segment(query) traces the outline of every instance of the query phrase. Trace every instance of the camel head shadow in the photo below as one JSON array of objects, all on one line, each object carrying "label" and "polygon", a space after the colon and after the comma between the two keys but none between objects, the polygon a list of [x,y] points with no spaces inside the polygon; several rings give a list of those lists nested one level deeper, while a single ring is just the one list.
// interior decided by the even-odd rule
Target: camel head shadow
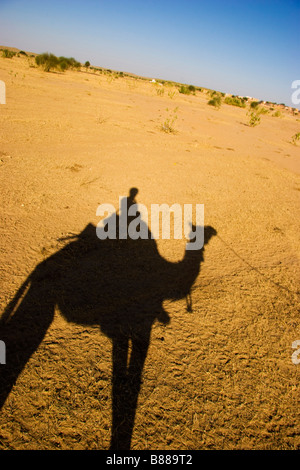
[{"label": "camel head shadow", "polygon": [[[167,325],[170,321],[170,317],[163,307],[165,299],[178,300],[189,296],[192,287],[200,271],[201,264],[204,260],[204,248],[216,231],[212,227],[204,226],[204,246],[199,250],[189,250],[188,246],[181,261],[172,263],[164,259],[158,251],[156,242],[151,236],[150,229],[148,239],[122,239],[118,236],[114,239],[98,239],[95,225],[88,224],[82,232],[71,240],[62,248],[37,266],[24,283],[6,308],[1,318],[0,327],[0,338],[4,340],[7,347],[7,365],[1,366],[0,405],[1,407],[24,367],[43,339],[53,319],[54,311],[56,306],[67,321],[82,325],[98,325],[102,333],[111,339],[113,368],[112,381],[112,418],[111,449],[130,449],[135,416],[143,369],[149,347],[152,326],[156,320]],[[137,190],[131,190],[128,200],[129,206],[134,203]],[[191,311],[191,301],[187,308]]]}]

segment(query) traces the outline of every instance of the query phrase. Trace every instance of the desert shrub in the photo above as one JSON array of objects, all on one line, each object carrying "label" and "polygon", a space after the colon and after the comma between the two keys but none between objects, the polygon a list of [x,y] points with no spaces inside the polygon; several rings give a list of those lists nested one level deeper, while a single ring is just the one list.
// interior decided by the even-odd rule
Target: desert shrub
[{"label": "desert shrub", "polygon": [[187,86],[181,85],[179,88],[179,93],[186,94],[186,95],[190,95],[191,93],[191,92]]},{"label": "desert shrub", "polygon": [[244,108],[246,107],[246,103],[245,103],[244,99],[242,99],[236,96],[231,96],[227,97],[226,97],[224,101],[226,104],[239,107]]},{"label": "desert shrub", "polygon": [[195,93],[196,91],[196,90],[195,86],[191,85],[188,87],[188,88],[190,92]]},{"label": "desert shrub", "polygon": [[300,142],[300,132],[296,133],[296,134],[292,136],[292,142],[295,146],[299,140]]},{"label": "desert shrub", "polygon": [[86,68],[90,67],[90,62],[88,61],[86,61],[84,65]]},{"label": "desert shrub", "polygon": [[280,110],[278,110],[274,112],[273,115],[275,117],[281,117],[281,113]]},{"label": "desert shrub", "polygon": [[208,101],[208,105],[215,106],[213,107],[220,108],[221,104],[221,96],[216,96],[214,97]]},{"label": "desert shrub", "polygon": [[170,99],[173,99],[175,95],[175,90],[170,90],[169,92],[168,90],[168,95]]},{"label": "desert shrub", "polygon": [[64,72],[66,70],[69,68],[68,64],[65,60],[61,60],[60,62],[59,60],[58,67],[59,69]]},{"label": "desert shrub", "polygon": [[209,93],[209,94],[211,98],[208,102],[208,104],[217,108],[220,108],[222,101],[222,93],[218,92],[214,90],[210,90]]},{"label": "desert shrub", "polygon": [[48,72],[54,69],[58,69],[59,70],[64,71],[71,68],[78,68],[82,65],[73,58],[67,58],[62,56],[58,57],[51,53],[44,53],[36,56],[35,61],[37,65],[43,67],[46,72]]},{"label": "desert shrub", "polygon": [[161,126],[161,130],[167,133],[176,133],[176,129],[175,129],[174,125],[177,119],[177,115],[178,107],[176,107],[173,111],[173,112],[169,111],[167,107],[166,111],[170,113],[164,122]]},{"label": "desert shrub", "polygon": [[261,119],[259,110],[254,110],[256,111],[251,111],[247,113],[248,117],[249,117],[249,121],[248,123],[250,127],[254,127],[260,124]]},{"label": "desert shrub", "polygon": [[80,62],[79,62],[72,57],[71,58],[67,58],[62,56],[58,58],[59,62],[66,62],[67,66],[67,68],[76,69],[80,68],[81,66]]},{"label": "desert shrub", "polygon": [[4,49],[2,52],[2,56],[5,58],[11,58],[15,56],[16,54],[16,53],[7,49]]},{"label": "desert shrub", "polygon": [[269,109],[268,109],[265,107],[261,107],[260,110],[260,114],[268,114],[269,113]]},{"label": "desert shrub", "polygon": [[268,114],[269,112],[269,110],[267,108],[263,107],[258,107],[258,106],[253,109],[252,110],[250,106],[247,116],[249,117],[249,126],[254,127],[260,123],[261,119],[261,115]]},{"label": "desert shrub", "polygon": [[21,50],[20,52],[19,50],[19,54],[27,56],[27,53],[25,51]]},{"label": "desert shrub", "polygon": [[36,56],[35,61],[37,65],[43,67],[46,72],[48,72],[52,70],[50,69],[55,69],[57,68],[59,64],[59,60],[54,54],[44,53]]}]

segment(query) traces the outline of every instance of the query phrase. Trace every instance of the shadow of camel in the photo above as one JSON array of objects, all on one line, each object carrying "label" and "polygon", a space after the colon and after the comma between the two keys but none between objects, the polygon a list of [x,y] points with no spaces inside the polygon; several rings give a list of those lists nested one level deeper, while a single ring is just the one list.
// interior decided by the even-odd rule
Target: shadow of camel
[{"label": "shadow of camel", "polygon": [[[166,325],[171,320],[162,305],[165,299],[180,299],[189,295],[192,286],[199,273],[203,257],[204,247],[200,250],[187,250],[182,260],[176,263],[169,262],[160,256],[156,243],[148,229],[148,239],[120,239],[117,233],[116,239],[100,240],[96,234],[96,227],[90,223],[81,233],[60,250],[39,264],[20,288],[3,313],[0,324],[0,337],[6,344],[7,364],[0,367],[0,407],[2,407],[23,368],[42,341],[53,319],[56,305],[67,321],[82,325],[99,325],[102,332],[111,339],[113,368],[112,381],[112,428],[110,449],[115,450],[129,450],[130,446],[143,368],[149,345],[152,325],[157,320]],[[216,232],[212,227],[204,227],[204,246]],[[132,189],[127,199],[128,207],[135,203],[136,190]],[[114,214],[116,222],[121,216]],[[131,353],[129,358],[129,347],[131,341]]]}]

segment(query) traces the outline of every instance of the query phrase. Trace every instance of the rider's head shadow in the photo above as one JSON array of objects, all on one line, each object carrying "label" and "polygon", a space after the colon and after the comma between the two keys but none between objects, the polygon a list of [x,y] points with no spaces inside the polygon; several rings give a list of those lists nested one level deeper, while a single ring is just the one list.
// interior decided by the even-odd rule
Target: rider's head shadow
[{"label": "rider's head shadow", "polygon": [[[182,260],[176,263],[170,262],[162,257],[147,225],[148,239],[120,238],[120,232],[116,231],[116,237],[99,239],[94,225],[89,224],[78,236],[70,238],[65,246],[37,266],[21,287],[2,315],[0,329],[0,338],[5,341],[7,348],[7,364],[0,369],[1,378],[0,387],[0,405],[3,404],[10,391],[27,362],[41,343],[52,321],[56,306],[67,321],[82,325],[98,325],[102,333],[111,339],[113,368],[112,385],[112,420],[111,449],[129,449],[131,440],[143,369],[149,347],[152,325],[156,321],[166,324],[170,321],[170,316],[162,306],[166,299],[177,300],[189,296],[192,287],[199,273],[203,257],[204,247],[200,250],[186,250]],[[117,228],[122,211],[128,211],[136,202],[137,189],[133,187],[118,213],[109,214]],[[216,232],[212,227],[205,227],[204,236],[204,246]]]}]

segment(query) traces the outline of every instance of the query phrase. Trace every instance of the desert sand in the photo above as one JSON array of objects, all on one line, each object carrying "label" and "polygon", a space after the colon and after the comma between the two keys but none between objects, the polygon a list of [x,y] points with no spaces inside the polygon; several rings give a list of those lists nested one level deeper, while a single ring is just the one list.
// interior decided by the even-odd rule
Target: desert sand
[{"label": "desert sand", "polygon": [[[118,77],[88,70],[47,73],[35,66],[32,58],[15,56],[11,59],[0,58],[0,79],[6,83],[6,105],[0,105],[1,290],[0,305],[2,314],[23,284],[36,267],[70,243],[71,237],[100,222],[95,212],[100,203],[111,203],[118,209],[119,197],[128,195],[130,188],[138,188],[136,200],[148,207],[153,203],[205,204],[205,224],[216,231],[205,247],[204,258],[191,290],[192,311],[188,311],[185,297],[162,301],[170,322],[154,322],[140,387],[131,439],[131,450],[254,449],[300,449],[299,407],[300,367],[292,362],[292,343],[300,338],[299,317],[300,145],[291,143],[292,136],[300,130],[299,117],[284,110],[279,118],[270,112],[262,116],[260,125],[252,128],[248,125],[247,110],[223,104],[219,110],[209,106],[206,90],[189,95],[180,94],[175,86],[158,84],[132,77]],[[76,323],[63,316],[57,303],[52,319],[41,334],[42,319],[33,317],[32,324],[26,322],[26,303],[10,318],[19,338],[30,330],[38,345],[12,382],[14,386],[5,395],[0,417],[0,449],[109,449],[112,429],[112,340],[97,325]],[[159,240],[155,241],[160,257],[171,263],[183,259],[186,240]],[[40,295],[35,300],[42,316],[49,295],[56,296],[51,289],[53,278],[46,277]],[[131,303],[151,309],[148,293],[136,300],[134,287],[128,294]],[[7,365],[0,365],[2,385],[6,383],[12,351],[7,349]],[[165,121],[176,116],[173,133],[161,130]],[[117,289],[114,300],[116,308],[124,309],[124,297]],[[162,287],[158,270],[150,290]],[[148,273],[146,259],[143,273]]]}]

